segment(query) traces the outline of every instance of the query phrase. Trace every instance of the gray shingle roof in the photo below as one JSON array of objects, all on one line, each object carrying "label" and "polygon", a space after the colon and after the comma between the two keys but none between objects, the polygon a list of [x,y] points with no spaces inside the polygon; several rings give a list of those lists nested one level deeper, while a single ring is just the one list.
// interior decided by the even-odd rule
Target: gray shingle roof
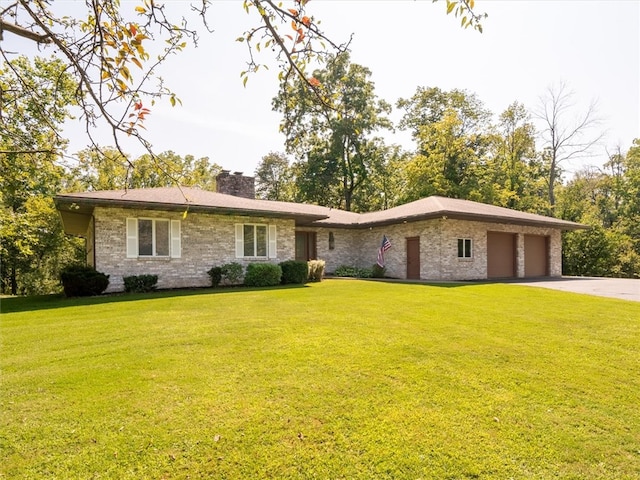
[{"label": "gray shingle roof", "polygon": [[170,209],[175,210],[208,211],[214,213],[246,215],[255,215],[295,219],[298,225],[310,225],[361,228],[434,218],[450,218],[553,227],[568,230],[587,228],[581,224],[471,201],[434,196],[422,199],[386,210],[361,214],[315,205],[244,198],[187,187],[158,188],[100,191],[64,194],[58,195],[55,199],[58,210],[67,209],[73,204],[76,209],[84,209],[96,206],[117,206],[127,208]]}]

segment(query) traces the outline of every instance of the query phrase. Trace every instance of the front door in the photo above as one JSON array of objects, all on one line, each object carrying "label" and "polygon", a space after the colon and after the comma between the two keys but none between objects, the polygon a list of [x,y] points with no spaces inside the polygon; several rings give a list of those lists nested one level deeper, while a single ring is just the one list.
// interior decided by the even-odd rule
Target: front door
[{"label": "front door", "polygon": [[420,279],[420,237],[410,237],[406,239],[407,267],[407,279]]},{"label": "front door", "polygon": [[298,261],[304,261],[315,260],[317,256],[316,249],[316,232],[295,231],[295,259]]}]

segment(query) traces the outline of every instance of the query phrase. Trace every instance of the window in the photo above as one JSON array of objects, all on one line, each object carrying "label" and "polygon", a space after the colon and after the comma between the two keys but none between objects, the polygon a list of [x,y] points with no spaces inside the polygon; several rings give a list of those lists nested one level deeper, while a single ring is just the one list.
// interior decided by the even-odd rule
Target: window
[{"label": "window", "polygon": [[236,224],[235,228],[236,244],[236,258],[252,257],[263,258],[276,258],[276,225],[252,224]]},{"label": "window", "polygon": [[472,239],[458,239],[458,258],[472,258]]},{"label": "window", "polygon": [[126,223],[127,227],[127,258],[148,257],[180,257],[180,221],[163,219],[133,218],[128,218]]}]

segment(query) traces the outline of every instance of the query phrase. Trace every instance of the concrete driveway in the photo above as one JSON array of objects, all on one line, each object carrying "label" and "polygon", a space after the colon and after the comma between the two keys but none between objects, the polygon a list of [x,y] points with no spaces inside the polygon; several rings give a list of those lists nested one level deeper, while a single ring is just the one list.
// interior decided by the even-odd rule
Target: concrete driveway
[{"label": "concrete driveway", "polygon": [[559,290],[564,291],[621,299],[640,302],[640,279],[625,279],[611,278],[589,277],[560,277],[558,278],[545,278],[529,280],[517,281],[518,284]]}]

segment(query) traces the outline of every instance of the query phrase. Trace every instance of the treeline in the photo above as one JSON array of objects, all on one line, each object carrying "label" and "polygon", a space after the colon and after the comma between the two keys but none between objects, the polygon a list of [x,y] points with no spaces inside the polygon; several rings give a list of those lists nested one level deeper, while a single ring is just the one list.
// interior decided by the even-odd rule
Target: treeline
[{"label": "treeline", "polygon": [[[392,105],[376,96],[370,70],[341,55],[313,74],[314,88],[295,76],[285,78],[272,107],[282,114],[281,128],[286,136],[284,153],[269,153],[262,158],[255,172],[257,195],[265,199],[313,203],[360,212],[385,209],[431,195],[462,198],[584,223],[593,228],[564,235],[564,274],[573,275],[640,277],[640,141],[636,140],[629,150],[608,154],[602,168],[586,168],[567,179],[564,170],[573,158],[589,154],[600,138],[592,108],[574,115],[571,111],[571,95],[562,84],[549,92],[537,114],[516,101],[495,117],[474,93],[419,86],[413,96],[395,102],[403,117],[395,125],[390,119]],[[40,128],[43,123],[62,123],[67,117],[65,100],[47,113],[34,108],[29,97],[17,94],[5,105],[34,112],[30,122],[6,123],[0,134],[0,285],[2,293],[23,294],[47,293],[59,290],[58,273],[67,264],[84,261],[84,241],[64,235],[52,198],[59,192],[186,185],[215,191],[215,177],[222,169],[207,158],[183,157],[172,152],[132,159],[113,148],[89,149],[79,152],[66,167],[59,163],[67,141]],[[44,97],[59,89],[49,63],[29,70]],[[385,141],[384,132],[410,131],[415,146],[410,152]],[[535,129],[534,116],[542,127]],[[7,119],[15,118],[8,109]]]},{"label": "treeline", "polygon": [[0,211],[0,258],[1,290],[3,294],[33,295],[60,291],[59,273],[66,265],[85,262],[85,245],[83,239],[71,237],[64,234],[60,218],[52,200],[57,193],[133,188],[144,188],[180,185],[215,190],[215,178],[222,168],[205,158],[182,157],[172,152],[161,153],[154,159],[149,155],[143,155],[135,159],[126,158],[113,147],[100,150],[85,150],[78,153],[75,161],[68,167],[57,165],[44,153],[0,154],[0,190],[2,194],[2,207]]},{"label": "treeline", "polygon": [[[591,230],[567,234],[564,238],[564,274],[573,275],[640,277],[640,143],[636,140],[628,152],[609,153],[602,168],[584,168],[568,179],[565,171],[573,161],[592,157],[604,135],[593,104],[580,112],[575,110],[572,92],[563,84],[550,86],[533,112],[515,101],[496,117],[475,94],[460,90],[445,91],[436,87],[418,87],[412,97],[399,99],[395,105],[403,114],[396,126],[390,121],[391,105],[376,96],[370,70],[352,63],[345,54],[312,74],[321,86],[311,91],[302,80],[295,78],[283,83],[273,102],[274,109],[282,113],[281,130],[286,134],[285,153],[271,153],[263,157],[256,171],[257,193],[265,199],[314,203],[361,212],[384,209],[432,195],[460,198],[581,222],[591,226]],[[382,133],[395,130],[410,131],[415,145],[413,151],[403,151],[399,146],[385,144]]]}]

